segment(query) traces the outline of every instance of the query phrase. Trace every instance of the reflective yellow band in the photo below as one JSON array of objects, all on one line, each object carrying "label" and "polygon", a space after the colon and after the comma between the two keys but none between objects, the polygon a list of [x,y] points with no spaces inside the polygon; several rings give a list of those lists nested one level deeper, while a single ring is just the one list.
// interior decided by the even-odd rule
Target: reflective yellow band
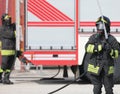
[{"label": "reflective yellow band", "polygon": [[2,42],[0,40],[0,48],[2,46]]},{"label": "reflective yellow band", "polygon": [[15,50],[1,50],[1,55],[15,55]]},{"label": "reflective yellow band", "polygon": [[90,44],[89,44],[87,48],[87,52],[89,53],[93,53],[94,47],[94,45]]},{"label": "reflective yellow band", "polygon": [[88,64],[88,67],[87,71],[90,72],[97,74],[98,74],[99,68],[98,66],[95,67],[94,65],[90,64]]},{"label": "reflective yellow band", "polygon": [[4,70],[0,68],[0,73],[4,72],[2,71]]},{"label": "reflective yellow band", "polygon": [[118,58],[119,54],[118,50],[114,50],[112,49],[110,54],[112,57],[113,58]]},{"label": "reflective yellow band", "polygon": [[10,70],[8,69],[4,72],[10,72]]},{"label": "reflective yellow band", "polygon": [[95,22],[101,21],[105,23],[107,23],[107,21],[105,19],[101,18],[100,20],[100,18]]},{"label": "reflective yellow band", "polygon": [[118,50],[113,51],[115,52],[115,58],[118,58],[118,54],[119,54]]},{"label": "reflective yellow band", "polygon": [[5,20],[9,19],[10,18],[12,17],[8,15],[6,15],[4,19]]},{"label": "reflective yellow band", "polygon": [[102,18],[101,17],[101,21],[105,23],[107,23],[107,21]]},{"label": "reflective yellow band", "polygon": [[110,53],[111,57],[112,56],[114,51],[113,52],[113,48]]},{"label": "reflective yellow band", "polygon": [[101,51],[102,49],[102,45],[100,43],[98,46],[98,51]]},{"label": "reflective yellow band", "polygon": [[111,66],[109,68],[108,74],[113,74],[114,72],[114,68],[115,67]]}]

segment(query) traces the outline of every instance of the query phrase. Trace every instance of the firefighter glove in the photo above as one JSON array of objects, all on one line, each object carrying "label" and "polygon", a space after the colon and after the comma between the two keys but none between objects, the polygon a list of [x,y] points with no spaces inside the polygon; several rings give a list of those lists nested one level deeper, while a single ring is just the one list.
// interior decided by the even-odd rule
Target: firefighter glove
[{"label": "firefighter glove", "polygon": [[21,56],[22,55],[22,51],[18,50],[20,51],[17,51],[16,56],[17,57]]}]

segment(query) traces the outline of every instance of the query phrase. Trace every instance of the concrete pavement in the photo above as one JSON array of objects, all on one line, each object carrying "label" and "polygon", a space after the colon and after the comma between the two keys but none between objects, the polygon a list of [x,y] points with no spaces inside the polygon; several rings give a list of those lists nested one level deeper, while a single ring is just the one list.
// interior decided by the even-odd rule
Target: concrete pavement
[{"label": "concrete pavement", "polygon": [[[48,94],[48,93],[57,89],[72,81],[73,81],[74,78],[72,72],[71,74],[71,70],[69,70],[69,78],[63,79],[62,78],[62,70],[56,78],[55,80],[51,79],[52,80],[48,79],[42,79],[45,78],[52,77],[52,76],[57,73],[55,72],[57,71],[56,69],[52,70],[47,69],[42,72],[34,70],[33,70],[22,72],[19,70],[15,70],[12,72],[11,79],[14,83],[14,85],[6,85],[0,84],[0,94]],[[92,91],[93,86],[89,83],[87,83],[82,81],[78,83],[74,83],[59,91],[53,94],[93,94]],[[119,88],[120,90],[120,86],[119,84],[115,84],[114,89],[114,94],[120,94]],[[105,94],[104,88],[102,89],[103,93],[101,94]],[[57,79],[58,78],[60,79]]]}]

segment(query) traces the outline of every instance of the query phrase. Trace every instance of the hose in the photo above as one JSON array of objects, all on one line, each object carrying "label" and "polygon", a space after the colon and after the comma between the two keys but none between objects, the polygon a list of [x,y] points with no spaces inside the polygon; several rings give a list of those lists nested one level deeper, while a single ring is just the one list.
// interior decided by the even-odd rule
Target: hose
[{"label": "hose", "polygon": [[73,81],[72,81],[69,83],[59,88],[58,89],[48,93],[48,94],[52,94],[59,91],[72,84],[77,81],[79,81],[80,78],[84,76],[87,72],[86,71],[77,78]]},{"label": "hose", "polygon": [[[58,72],[53,76],[46,79],[53,79],[60,73],[60,69],[61,69],[59,65],[58,68]],[[43,80],[45,79],[40,79]]]},{"label": "hose", "polygon": [[56,77],[60,72],[60,68],[61,69],[59,65],[58,68],[58,72],[53,76],[49,78],[52,79]]}]

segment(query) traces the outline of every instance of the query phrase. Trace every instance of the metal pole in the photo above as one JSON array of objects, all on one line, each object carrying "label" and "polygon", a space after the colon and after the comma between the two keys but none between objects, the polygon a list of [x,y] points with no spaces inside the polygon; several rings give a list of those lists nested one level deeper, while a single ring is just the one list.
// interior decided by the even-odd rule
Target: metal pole
[{"label": "metal pole", "polygon": [[[103,15],[102,11],[99,0],[97,0],[98,7],[101,15],[102,17],[103,20]],[[106,29],[104,21],[103,23],[104,27],[105,39],[108,39],[108,35]]]},{"label": "metal pole", "polygon": [[16,50],[20,50],[20,0],[16,0]]},{"label": "metal pole", "polygon": [[8,5],[9,1],[7,0],[6,1],[6,9],[5,13],[8,14]]},{"label": "metal pole", "polygon": [[26,46],[24,47],[28,47],[28,28],[27,30],[28,26],[27,28],[28,17],[28,13],[27,9],[28,5],[27,7],[28,0],[25,0],[24,4],[25,2],[25,36],[26,34],[25,39],[27,41],[24,41]]}]

